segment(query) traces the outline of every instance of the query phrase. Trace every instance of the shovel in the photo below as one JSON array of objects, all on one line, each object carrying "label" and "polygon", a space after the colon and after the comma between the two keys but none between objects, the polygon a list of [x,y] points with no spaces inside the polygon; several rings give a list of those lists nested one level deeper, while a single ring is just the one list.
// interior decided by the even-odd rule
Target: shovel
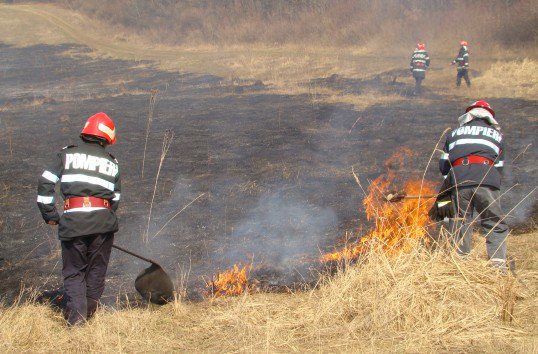
[{"label": "shovel", "polygon": [[145,261],[151,263],[151,266],[143,270],[137,277],[135,281],[135,288],[145,300],[155,304],[162,305],[172,300],[174,296],[174,291],[173,284],[169,276],[159,264],[154,261],[139,255],[114,244],[112,247]]},{"label": "shovel", "polygon": [[435,198],[438,196],[436,195],[429,195],[419,196],[411,195],[407,195],[405,191],[392,191],[387,194],[383,195],[383,199],[388,202],[392,202],[394,203],[399,202],[404,199],[428,199]]}]

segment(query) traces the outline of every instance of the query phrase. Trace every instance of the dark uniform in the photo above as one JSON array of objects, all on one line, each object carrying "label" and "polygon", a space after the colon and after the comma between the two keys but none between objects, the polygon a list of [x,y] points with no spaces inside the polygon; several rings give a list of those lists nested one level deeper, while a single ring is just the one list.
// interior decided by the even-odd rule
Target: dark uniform
[{"label": "dark uniform", "polygon": [[480,100],[471,106],[468,113],[460,118],[461,126],[448,134],[444,147],[444,153],[439,162],[440,171],[446,177],[450,178],[451,186],[455,186],[452,192],[452,197],[457,209],[458,219],[452,221],[452,228],[455,237],[454,241],[460,254],[467,254],[471,251],[473,210],[477,211],[486,236],[486,244],[488,256],[491,261],[504,265],[506,260],[506,238],[508,234],[508,230],[500,204],[500,197],[501,175],[504,164],[503,154],[504,146],[503,137],[497,126],[493,116],[480,106]]},{"label": "dark uniform", "polygon": [[426,70],[427,70],[430,64],[430,59],[428,54],[426,50],[416,48],[411,58],[410,66],[410,70],[411,70],[415,79],[415,89],[414,94],[417,95],[422,92],[421,87],[421,83],[425,78],[426,74]]},{"label": "dark uniform", "polygon": [[461,80],[463,77],[468,87],[472,85],[471,84],[468,73],[469,67],[469,53],[466,46],[461,46],[461,47],[457,56],[453,63],[457,65],[457,79],[456,83],[458,87],[461,85]]},{"label": "dark uniform", "polygon": [[[83,140],[79,146],[68,146],[60,151],[51,165],[43,173],[39,179],[37,202],[43,218],[48,223],[59,223],[59,237],[61,241],[64,285],[68,299],[66,317],[70,325],[82,323],[94,313],[104,289],[104,281],[115,233],[118,229],[118,222],[115,212],[118,207],[120,196],[120,174],[117,160],[97,141]],[[64,213],[60,216],[56,208],[54,199],[55,185],[59,182],[64,204]],[[74,201],[82,201],[82,205]]]}]

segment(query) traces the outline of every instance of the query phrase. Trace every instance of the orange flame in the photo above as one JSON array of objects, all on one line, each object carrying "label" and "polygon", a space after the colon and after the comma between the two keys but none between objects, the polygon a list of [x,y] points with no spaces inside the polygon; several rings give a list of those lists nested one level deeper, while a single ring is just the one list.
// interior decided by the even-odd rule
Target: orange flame
[{"label": "orange flame", "polygon": [[[409,252],[414,244],[418,241],[427,241],[429,221],[428,211],[435,199],[404,199],[399,202],[391,203],[386,201],[384,197],[393,183],[396,176],[394,165],[404,166],[402,162],[413,153],[408,149],[404,149],[399,151],[386,161],[388,172],[375,179],[368,188],[368,194],[363,202],[368,220],[373,220],[374,224],[367,234],[362,237],[360,241],[341,250],[326,254],[321,257],[322,262],[346,260],[353,260],[365,253],[369,246],[369,242],[374,240],[381,244],[384,251],[388,253],[402,252]],[[409,195],[419,196],[436,194],[433,183],[428,181],[424,181],[418,180],[409,180],[403,184],[403,190]]]},{"label": "orange flame", "polygon": [[205,282],[208,289],[206,296],[213,299],[221,297],[236,296],[245,293],[251,293],[254,289],[248,282],[248,277],[247,273],[250,268],[248,264],[241,268],[236,264],[234,264],[233,268],[217,274],[216,279]]}]

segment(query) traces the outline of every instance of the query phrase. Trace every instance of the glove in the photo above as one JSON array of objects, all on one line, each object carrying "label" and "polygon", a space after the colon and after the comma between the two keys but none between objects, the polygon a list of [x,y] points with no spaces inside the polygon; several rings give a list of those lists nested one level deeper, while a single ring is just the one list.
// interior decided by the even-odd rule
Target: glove
[{"label": "glove", "polygon": [[451,191],[452,191],[451,184],[451,175],[448,175],[441,186],[435,202],[431,208],[428,213],[431,219],[435,221],[440,221],[446,218],[451,218],[455,217],[456,213],[456,209],[452,200]]},{"label": "glove", "polygon": [[450,193],[445,193],[438,196],[434,204],[430,210],[429,215],[432,219],[436,221],[440,221],[446,218],[453,218],[455,215],[455,210]]}]

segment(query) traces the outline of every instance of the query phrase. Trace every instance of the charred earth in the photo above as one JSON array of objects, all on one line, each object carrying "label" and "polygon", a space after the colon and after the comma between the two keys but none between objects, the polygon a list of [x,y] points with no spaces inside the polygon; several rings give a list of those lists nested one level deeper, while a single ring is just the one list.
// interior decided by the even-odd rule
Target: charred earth
[{"label": "charred earth", "polygon": [[[426,93],[425,100],[404,100],[388,105],[374,105],[360,112],[350,105],[322,103],[305,94],[295,95],[276,94],[261,82],[233,81],[210,75],[160,71],[149,62],[93,59],[85,55],[90,49],[77,45],[14,47],[0,44],[0,152],[0,193],[2,208],[0,223],[0,295],[9,300],[16,296],[22,287],[52,288],[60,284],[60,265],[56,230],[44,224],[35,205],[37,178],[54,153],[64,146],[76,143],[81,124],[90,115],[98,111],[106,111],[118,124],[118,143],[110,150],[120,160],[124,180],[120,210],[121,225],[115,242],[149,255],[165,267],[179,285],[192,289],[203,288],[208,276],[240,262],[260,265],[265,283],[274,288],[310,281],[319,267],[318,256],[338,245],[346,231],[356,231],[367,224],[362,209],[363,194],[356,184],[350,171],[352,166],[365,184],[383,172],[385,159],[397,148],[405,146],[416,152],[412,160],[397,172],[402,180],[420,177],[443,129],[453,126],[467,103],[457,98]],[[536,156],[536,123],[537,101],[499,98],[488,100],[495,108],[507,140],[505,188],[515,187],[503,198],[504,209],[509,212],[536,184],[537,166],[529,156]],[[315,84],[354,93],[366,89],[408,97],[413,88],[394,80],[383,80],[382,76],[361,80],[334,76],[315,80]],[[147,265],[115,252],[110,265],[105,301],[114,302],[120,292],[132,293],[135,276]],[[169,129],[176,135],[162,165],[152,212],[148,245],[142,242],[158,166],[163,135]],[[531,197],[512,211],[509,222],[512,226],[528,224],[529,214],[537,210]],[[158,90],[148,138],[144,178],[141,170],[151,90]],[[435,159],[426,174],[430,180],[438,180]],[[170,221],[180,209],[203,192],[203,197]],[[157,231],[168,221],[167,226],[156,236]]]}]

